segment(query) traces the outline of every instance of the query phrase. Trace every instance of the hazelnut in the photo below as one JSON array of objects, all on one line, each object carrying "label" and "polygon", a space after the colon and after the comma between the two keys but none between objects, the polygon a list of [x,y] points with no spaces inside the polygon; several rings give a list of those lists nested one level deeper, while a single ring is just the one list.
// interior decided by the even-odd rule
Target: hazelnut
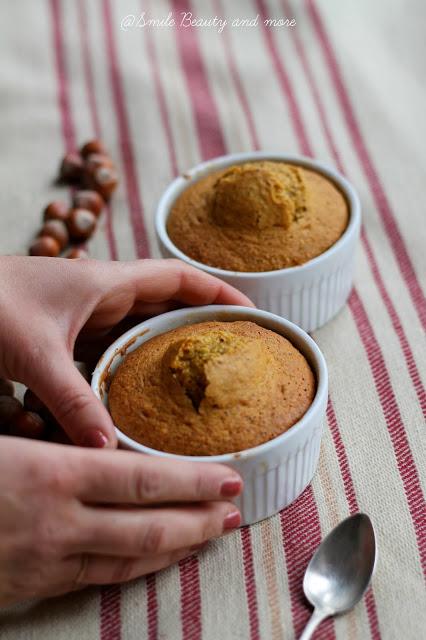
[{"label": "hazelnut", "polygon": [[87,190],[83,190],[76,193],[73,199],[73,206],[76,208],[81,208],[89,210],[97,216],[99,216],[105,204],[102,198],[96,191]]},{"label": "hazelnut", "polygon": [[37,237],[50,237],[55,239],[59,244],[62,251],[67,245],[69,241],[69,234],[66,225],[63,221],[59,220],[48,220],[44,225],[40,231]]},{"label": "hazelnut", "polygon": [[85,159],[84,166],[84,171],[89,172],[93,171],[99,167],[105,166],[108,167],[114,167],[114,164],[112,160],[109,156],[102,154],[91,154]]},{"label": "hazelnut", "polygon": [[92,171],[89,172],[87,177],[90,185],[93,189],[95,189],[107,202],[118,185],[118,178],[116,170],[113,167],[101,166]]},{"label": "hazelnut", "polygon": [[0,396],[0,428],[4,428],[11,424],[11,423],[18,414],[22,412],[22,405],[19,400],[15,398],[8,395]]},{"label": "hazelnut", "polygon": [[73,240],[86,240],[90,238],[96,226],[96,217],[92,212],[87,209],[81,208],[76,208],[71,210],[68,221],[68,230]]},{"label": "hazelnut", "polygon": [[24,408],[28,411],[35,413],[39,413],[43,412],[46,408],[44,404],[34,392],[29,389],[27,389],[24,395],[23,402]]},{"label": "hazelnut", "polygon": [[54,425],[50,430],[49,437],[49,441],[53,443],[68,445],[72,444],[72,442],[65,432],[62,429],[59,425]]},{"label": "hazelnut", "polygon": [[89,257],[87,251],[86,252],[83,248],[77,247],[72,247],[65,255],[64,257],[68,259],[82,259],[87,258]]},{"label": "hazelnut", "polygon": [[53,220],[57,220],[66,221],[69,213],[69,206],[61,201],[54,201],[49,203],[44,210],[43,217],[43,221]]},{"label": "hazelnut", "polygon": [[61,249],[60,245],[57,240],[52,237],[48,236],[44,236],[35,240],[31,245],[29,249],[29,255],[34,256],[57,257],[59,254]]},{"label": "hazelnut", "polygon": [[85,143],[82,147],[80,152],[84,159],[91,154],[103,154],[107,155],[107,151],[103,143],[98,139],[94,139]]},{"label": "hazelnut", "polygon": [[17,414],[11,422],[9,431],[10,435],[35,439],[43,438],[46,432],[46,422],[38,414],[30,411],[22,411]]},{"label": "hazelnut", "polygon": [[0,396],[9,396],[13,397],[14,395],[14,391],[15,391],[13,382],[9,380],[0,378]]},{"label": "hazelnut", "polygon": [[81,177],[83,168],[83,160],[79,153],[73,152],[68,152],[64,157],[61,164],[59,173],[61,181],[68,183],[75,183],[79,181]]}]

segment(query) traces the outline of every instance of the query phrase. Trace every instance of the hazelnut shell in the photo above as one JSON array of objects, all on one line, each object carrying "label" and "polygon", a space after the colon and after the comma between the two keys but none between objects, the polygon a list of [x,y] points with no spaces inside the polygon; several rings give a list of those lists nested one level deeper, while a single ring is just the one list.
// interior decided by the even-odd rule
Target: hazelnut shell
[{"label": "hazelnut shell", "polygon": [[44,236],[36,239],[31,245],[29,249],[29,255],[33,256],[56,257],[58,256],[61,250],[61,247],[58,241],[52,237],[48,236]]},{"label": "hazelnut shell", "polygon": [[66,183],[74,183],[78,182],[81,178],[82,173],[83,169],[83,160],[79,153],[73,152],[68,152],[64,157],[61,163],[59,173],[60,180]]},{"label": "hazelnut shell", "polygon": [[96,217],[92,211],[82,208],[75,208],[71,210],[67,223],[68,228],[70,235],[73,240],[81,241],[89,239],[95,230],[97,221]]},{"label": "hazelnut shell", "polygon": [[36,413],[29,411],[22,411],[12,420],[9,431],[12,436],[23,437],[34,439],[42,439],[46,433],[46,424],[42,417]]},{"label": "hazelnut shell", "polygon": [[84,171],[90,171],[94,170],[99,167],[114,167],[114,164],[112,160],[109,156],[102,154],[91,154],[85,158],[84,167]]},{"label": "hazelnut shell", "polygon": [[22,412],[22,406],[21,402],[17,399],[8,395],[3,395],[5,396],[0,396],[0,428],[8,427],[19,413]]},{"label": "hazelnut shell", "polygon": [[37,236],[42,237],[50,237],[55,239],[59,244],[62,251],[67,245],[69,241],[69,235],[66,223],[60,220],[48,220],[44,225]]},{"label": "hazelnut shell", "polygon": [[80,152],[84,159],[91,154],[103,154],[107,155],[108,153],[102,141],[98,139],[92,139],[84,144],[81,148]]},{"label": "hazelnut shell", "polygon": [[49,220],[60,220],[64,222],[66,221],[69,213],[69,206],[65,203],[61,201],[53,201],[46,206],[43,213],[43,219],[45,222]]},{"label": "hazelnut shell", "polygon": [[85,249],[78,247],[72,247],[65,255],[64,257],[68,259],[84,259],[89,257],[88,253]]},{"label": "hazelnut shell", "polygon": [[46,408],[44,404],[36,394],[31,390],[27,389],[24,395],[23,399],[23,403],[25,410],[36,413],[42,413]]},{"label": "hazelnut shell", "polygon": [[102,166],[84,174],[90,188],[95,190],[102,196],[105,201],[108,201],[116,188],[118,183],[118,178],[117,173],[114,167]]},{"label": "hazelnut shell", "polygon": [[10,380],[0,378],[0,396],[8,396],[13,397],[15,392],[14,383]]},{"label": "hazelnut shell", "polygon": [[104,201],[100,194],[93,190],[82,190],[77,192],[74,196],[73,200],[73,204],[74,208],[82,208],[87,209],[91,211],[98,217],[102,210],[105,205]]}]

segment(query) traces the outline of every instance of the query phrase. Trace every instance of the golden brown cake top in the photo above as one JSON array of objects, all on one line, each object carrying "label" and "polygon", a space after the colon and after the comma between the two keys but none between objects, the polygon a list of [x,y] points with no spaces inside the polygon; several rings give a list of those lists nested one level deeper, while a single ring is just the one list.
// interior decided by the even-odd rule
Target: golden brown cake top
[{"label": "golden brown cake top", "polygon": [[336,185],[321,174],[295,165],[272,161],[257,161],[234,166],[209,174],[187,187],[177,199],[172,208],[167,224],[168,233],[175,245],[191,258],[208,265],[233,271],[267,271],[299,265],[321,254],[336,242],[345,230],[348,222],[348,208],[345,198]]},{"label": "golden brown cake top", "polygon": [[285,337],[247,321],[232,322],[208,322],[184,326],[151,339],[126,357],[113,378],[109,392],[109,408],[115,425],[130,437],[154,449],[185,455],[214,455],[244,450],[265,442],[283,433],[302,417],[312,402],[316,387],[314,375],[304,356]]}]

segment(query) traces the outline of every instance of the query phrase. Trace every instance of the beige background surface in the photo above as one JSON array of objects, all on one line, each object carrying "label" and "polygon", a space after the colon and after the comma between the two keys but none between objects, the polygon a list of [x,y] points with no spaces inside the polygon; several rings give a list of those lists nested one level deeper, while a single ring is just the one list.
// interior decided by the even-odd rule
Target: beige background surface
[{"label": "beige background surface", "polygon": [[[158,255],[153,226],[154,205],[173,174],[217,153],[258,148],[311,154],[340,168],[358,188],[363,205],[364,231],[359,251],[355,289],[348,306],[333,321],[314,335],[329,362],[331,402],[318,472],[311,488],[283,514],[214,543],[197,559],[121,588],[95,589],[49,602],[26,605],[0,613],[0,637],[9,640],[101,638],[105,640],[161,639],[166,640],[293,639],[310,614],[301,596],[301,576],[316,545],[332,526],[351,512],[363,509],[374,519],[380,554],[372,591],[351,614],[324,625],[315,637],[360,640],[371,638],[415,640],[425,633],[426,520],[424,498],[426,485],[425,382],[425,207],[426,159],[424,2],[396,0],[366,1],[194,0],[189,8],[195,16],[261,17],[258,28],[226,28],[221,35],[212,29],[119,28],[122,17],[147,11],[158,19],[173,11],[178,20],[185,3],[158,0],[154,3],[110,0],[1,0],[0,143],[0,253],[22,253],[39,225],[42,206],[49,200],[67,193],[52,186],[59,158],[68,149],[97,133],[105,139],[123,177],[109,213],[89,249],[92,257],[128,259]],[[294,29],[265,29],[260,25],[265,12],[276,17],[295,17]]]}]

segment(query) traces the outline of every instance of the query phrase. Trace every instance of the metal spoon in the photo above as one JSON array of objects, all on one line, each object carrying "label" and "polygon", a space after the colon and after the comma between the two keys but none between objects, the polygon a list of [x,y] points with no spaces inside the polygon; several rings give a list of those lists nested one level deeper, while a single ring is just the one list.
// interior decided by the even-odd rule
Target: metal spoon
[{"label": "metal spoon", "polygon": [[312,558],[305,573],[303,584],[305,596],[314,607],[314,611],[302,635],[299,640],[309,640],[317,627],[325,618],[349,611],[360,600],[367,589],[374,571],[376,559],[376,545],[374,529],[370,519],[366,514],[359,513],[344,520],[328,534],[319,547]]}]

